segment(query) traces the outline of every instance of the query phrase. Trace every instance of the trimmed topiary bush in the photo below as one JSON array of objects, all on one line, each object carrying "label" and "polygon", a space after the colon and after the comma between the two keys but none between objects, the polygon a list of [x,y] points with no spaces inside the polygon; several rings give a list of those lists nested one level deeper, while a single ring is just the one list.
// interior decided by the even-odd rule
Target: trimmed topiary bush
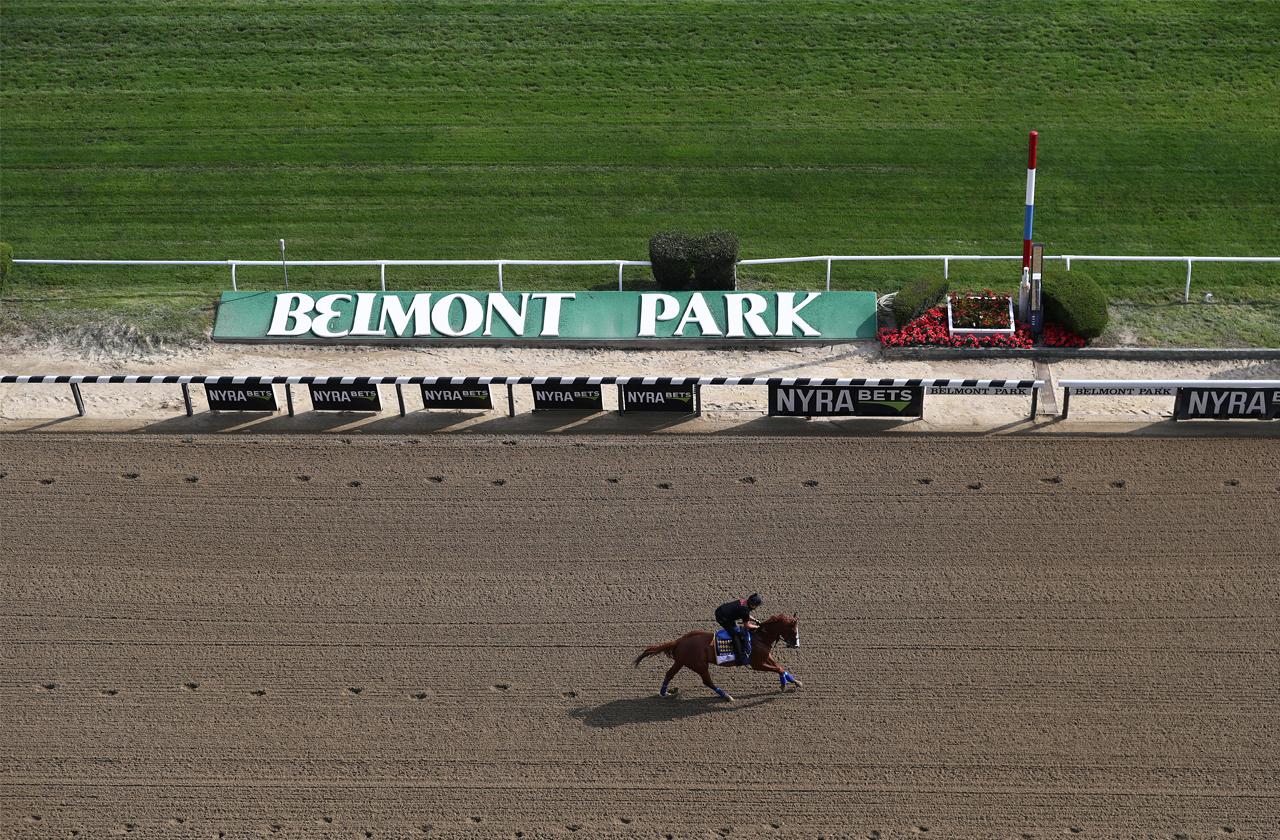
[{"label": "trimmed topiary bush", "polygon": [[928,278],[910,281],[899,290],[894,299],[891,307],[896,323],[900,326],[904,326],[940,302],[948,290],[949,282],[946,278]]},{"label": "trimmed topiary bush", "polygon": [[1043,283],[1043,303],[1046,322],[1057,324],[1087,339],[1095,338],[1103,332],[1109,320],[1107,295],[1096,282],[1082,274],[1059,273],[1050,281],[1047,277]]},{"label": "trimmed topiary bush", "polygon": [[700,290],[733,290],[736,286],[736,265],[739,255],[739,239],[730,231],[716,231],[707,234],[696,240],[693,256],[694,288]]},{"label": "trimmed topiary bush", "polygon": [[652,236],[649,242],[649,257],[655,282],[659,289],[670,291],[680,291],[690,287],[693,277],[693,264],[692,260],[695,244],[691,237],[679,232],[661,232]]},{"label": "trimmed topiary bush", "polygon": [[3,295],[13,271],[13,249],[11,245],[7,243],[0,242],[0,295]]},{"label": "trimmed topiary bush", "polygon": [[716,231],[697,238],[678,232],[661,232],[651,237],[649,245],[650,260],[656,285],[665,291],[698,290],[733,290],[736,286],[736,264],[739,253],[739,239],[730,231]]}]

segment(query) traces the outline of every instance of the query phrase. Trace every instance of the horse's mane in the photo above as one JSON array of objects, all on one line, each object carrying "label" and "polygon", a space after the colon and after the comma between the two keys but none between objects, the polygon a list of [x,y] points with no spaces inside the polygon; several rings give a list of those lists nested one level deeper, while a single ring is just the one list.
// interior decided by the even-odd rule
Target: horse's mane
[{"label": "horse's mane", "polygon": [[788,624],[792,622],[792,617],[785,614],[776,614],[760,622],[763,627],[764,624],[775,623],[786,623]]}]

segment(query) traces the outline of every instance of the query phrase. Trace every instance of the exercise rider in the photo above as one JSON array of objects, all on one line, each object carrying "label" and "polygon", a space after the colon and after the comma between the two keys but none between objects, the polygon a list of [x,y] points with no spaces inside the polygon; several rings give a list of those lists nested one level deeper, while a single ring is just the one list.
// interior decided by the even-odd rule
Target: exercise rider
[{"label": "exercise rider", "polygon": [[[763,599],[757,592],[744,599],[738,599],[724,603],[717,608],[714,615],[716,622],[728,632],[734,648],[736,662],[741,665],[747,664],[742,633],[749,632],[748,622],[755,622],[752,612],[763,604]],[[744,627],[738,627],[740,621]]]}]

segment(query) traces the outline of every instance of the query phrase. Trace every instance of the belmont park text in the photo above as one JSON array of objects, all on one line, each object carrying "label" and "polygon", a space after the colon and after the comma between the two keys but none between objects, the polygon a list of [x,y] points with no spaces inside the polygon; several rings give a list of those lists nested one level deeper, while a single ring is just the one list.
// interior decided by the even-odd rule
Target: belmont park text
[{"label": "belmont park text", "polygon": [[868,292],[456,292],[233,292],[223,293],[213,337],[222,340],[357,340],[362,341],[432,339],[648,339],[781,338],[795,340],[870,338],[875,330],[875,296]]}]

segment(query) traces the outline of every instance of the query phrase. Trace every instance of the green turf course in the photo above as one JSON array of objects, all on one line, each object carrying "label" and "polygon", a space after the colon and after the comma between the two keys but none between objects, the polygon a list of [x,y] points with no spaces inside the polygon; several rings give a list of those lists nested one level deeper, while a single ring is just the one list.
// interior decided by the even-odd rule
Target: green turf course
[{"label": "green turf course", "polygon": [[[1021,248],[1026,130],[1042,131],[1035,229],[1051,253],[1274,255],[1280,253],[1280,3],[1274,2],[707,2],[416,3],[6,0],[0,11],[0,234],[20,257],[271,259],[282,236],[292,258],[645,258],[647,237],[659,228],[734,229],[746,258],[829,253],[1015,253]],[[1280,267],[1197,267],[1195,292],[1210,290],[1226,305],[1180,307],[1181,266],[1082,266],[1120,302],[1121,339],[1280,345]],[[54,310],[64,320],[102,309],[157,333],[194,333],[206,326],[213,295],[230,284],[226,270],[19,268],[0,317],[34,324]],[[606,270],[511,269],[508,288],[606,288],[614,275]],[[912,274],[941,267],[878,265],[837,267],[836,288],[890,291]],[[491,271],[420,269],[392,273],[397,288],[491,288]],[[290,280],[303,288],[373,287],[377,271],[294,270]],[[742,272],[747,285],[816,287],[821,266]],[[1013,284],[1016,268],[961,266],[952,275],[958,285]],[[245,270],[245,287],[279,288],[278,269]]]}]

